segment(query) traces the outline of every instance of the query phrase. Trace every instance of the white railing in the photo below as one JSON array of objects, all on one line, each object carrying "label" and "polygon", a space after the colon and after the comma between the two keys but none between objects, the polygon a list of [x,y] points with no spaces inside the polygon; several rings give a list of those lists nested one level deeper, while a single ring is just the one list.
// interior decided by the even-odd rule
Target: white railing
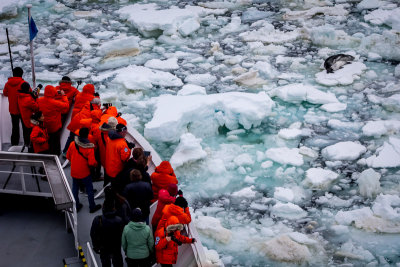
[{"label": "white railing", "polygon": [[98,267],[98,265],[92,248],[90,242],[87,242],[86,245],[86,259],[88,267]]}]

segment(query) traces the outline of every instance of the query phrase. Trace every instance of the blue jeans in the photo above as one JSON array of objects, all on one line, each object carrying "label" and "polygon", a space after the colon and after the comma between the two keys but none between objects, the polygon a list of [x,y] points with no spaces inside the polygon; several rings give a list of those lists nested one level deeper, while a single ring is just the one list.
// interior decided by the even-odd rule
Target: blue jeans
[{"label": "blue jeans", "polygon": [[83,183],[84,187],[85,185],[87,196],[88,194],[89,207],[90,209],[94,209],[96,205],[94,199],[94,194],[92,180],[91,174],[85,178],[81,179],[73,178],[72,192],[76,202],[76,205],[78,208],[79,204],[79,185]]}]

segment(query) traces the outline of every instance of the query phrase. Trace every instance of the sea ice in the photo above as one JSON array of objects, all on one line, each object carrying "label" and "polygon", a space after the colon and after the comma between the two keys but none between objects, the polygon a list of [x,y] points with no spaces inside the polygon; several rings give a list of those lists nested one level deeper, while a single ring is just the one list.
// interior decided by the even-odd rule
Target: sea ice
[{"label": "sea ice", "polygon": [[196,95],[206,95],[206,90],[204,87],[193,84],[185,84],[182,88],[182,89],[178,91],[177,95],[179,96]]},{"label": "sea ice", "polygon": [[59,73],[55,72],[51,72],[47,70],[45,70],[41,72],[36,72],[36,79],[41,81],[45,81],[56,82],[60,81],[62,77]]},{"label": "sea ice", "polygon": [[255,186],[253,185],[249,187],[246,187],[238,191],[232,193],[231,196],[237,198],[245,198],[254,199],[256,197],[257,191],[254,191]]},{"label": "sea ice", "polygon": [[183,85],[182,81],[177,77],[171,73],[152,69],[141,66],[130,65],[130,66],[118,70],[118,73],[114,79],[113,82],[117,84],[121,84],[123,86],[127,89],[134,90],[148,90],[152,89],[154,85],[169,87],[178,87]]},{"label": "sea ice", "polygon": [[383,135],[395,133],[400,131],[400,121],[394,120],[381,120],[379,121],[371,121],[367,122],[365,126],[362,129],[364,135],[367,136],[379,137]]},{"label": "sea ice", "polygon": [[393,94],[393,95],[387,98],[383,98],[381,99],[382,101],[381,103],[382,105],[386,110],[399,112],[400,110],[400,94]]},{"label": "sea ice", "polygon": [[329,25],[323,25],[325,26],[320,26],[309,29],[310,33],[310,37],[313,43],[320,46],[336,48],[337,47],[344,48],[342,47],[356,48],[360,45],[361,39],[353,36],[349,36],[347,33],[342,30],[337,30]]},{"label": "sea ice", "polygon": [[334,129],[343,130],[348,130],[357,132],[358,131],[363,127],[363,123],[359,122],[355,122],[343,121],[336,119],[330,119],[327,123],[328,126]]},{"label": "sea ice", "polygon": [[385,24],[393,28],[393,29],[400,30],[400,21],[398,17],[398,15],[400,12],[400,8],[396,8],[396,9],[389,10],[379,9],[375,10],[368,14],[364,16],[364,19],[372,24],[376,25],[380,25]]},{"label": "sea ice", "polygon": [[296,205],[292,203],[283,203],[277,202],[271,209],[271,215],[277,217],[293,220],[299,219],[304,217],[307,216],[307,212],[297,205]]},{"label": "sea ice", "polygon": [[179,69],[179,66],[177,62],[179,60],[175,57],[170,58],[165,60],[156,59],[152,59],[148,61],[144,64],[145,67],[155,69],[166,71],[175,70]]},{"label": "sea ice", "polygon": [[224,267],[224,265],[217,251],[212,249],[208,249],[203,245],[205,256],[206,254],[207,262],[208,260],[207,266],[212,267]]},{"label": "sea ice", "polygon": [[217,79],[216,77],[208,73],[204,73],[206,74],[191,74],[187,76],[186,77],[184,81],[187,83],[189,83],[201,86],[206,86],[215,82]]},{"label": "sea ice", "polygon": [[341,103],[327,103],[329,104],[324,104],[319,108],[321,109],[331,113],[343,111],[347,109],[347,104]]},{"label": "sea ice", "polygon": [[109,41],[102,43],[97,49],[97,55],[102,56],[106,59],[118,57],[133,56],[138,54],[140,50],[139,45],[140,38],[136,36],[132,36],[128,37],[124,36],[120,36],[122,37],[114,38]]},{"label": "sea ice", "polygon": [[384,143],[381,147],[377,149],[376,154],[366,159],[366,162],[369,167],[376,168],[391,168],[400,166],[400,139],[393,137],[389,137],[388,141]]},{"label": "sea ice", "polygon": [[333,161],[338,160],[354,160],[358,158],[362,154],[366,152],[367,150],[364,146],[358,143],[349,141],[344,141],[346,142],[339,142],[333,145],[327,147],[322,150],[321,153],[322,155],[325,159]]},{"label": "sea ice", "polygon": [[328,207],[337,208],[350,207],[353,203],[352,199],[345,200],[326,192],[324,196],[321,196],[315,200],[316,203],[320,205],[323,205]]},{"label": "sea ice", "polygon": [[198,215],[195,221],[196,229],[203,234],[212,238],[218,242],[225,244],[227,244],[230,242],[232,235],[231,231],[223,227],[220,222],[219,219],[212,217],[208,216],[204,216]]},{"label": "sea ice", "polygon": [[280,201],[287,202],[293,202],[294,198],[294,194],[292,190],[288,188],[280,187],[275,187],[274,198]]},{"label": "sea ice", "polygon": [[288,20],[309,19],[313,17],[318,14],[318,15],[322,14],[326,16],[347,16],[350,12],[346,10],[344,5],[335,5],[337,6],[318,7],[314,7],[310,9],[306,10],[298,11],[286,11],[286,14],[283,15],[283,19]]},{"label": "sea ice", "polygon": [[378,34],[374,33],[370,35],[363,38],[360,45],[359,49],[365,53],[372,52],[376,53],[386,59],[400,61],[400,47],[398,44],[400,41],[400,37],[397,31],[391,30],[387,30],[382,32],[382,34]]},{"label": "sea ice", "polygon": [[238,166],[248,165],[251,166],[254,164],[254,160],[250,154],[246,153],[242,154],[241,154],[235,157],[233,161]]},{"label": "sea ice", "polygon": [[283,32],[275,29],[273,25],[266,22],[264,26],[257,30],[249,31],[240,33],[239,36],[243,41],[248,42],[261,41],[259,42],[266,43],[281,44],[294,41],[300,37],[300,33],[296,30]]},{"label": "sea ice", "polygon": [[190,133],[185,133],[180,138],[180,142],[176,149],[175,149],[174,153],[171,157],[170,162],[174,169],[186,163],[196,161],[204,158],[208,155],[202,148],[201,143],[202,139],[196,137]]},{"label": "sea ice", "polygon": [[350,241],[341,246],[339,250],[335,253],[338,256],[344,257],[349,259],[362,260],[368,262],[374,261],[375,257],[368,251],[361,247],[357,247]]},{"label": "sea ice", "polygon": [[302,136],[302,130],[300,129],[282,129],[278,132],[278,136],[281,138],[286,139],[296,139]]},{"label": "sea ice", "polygon": [[250,71],[245,73],[235,78],[234,81],[239,84],[247,87],[256,88],[260,87],[268,83],[267,81],[259,77],[258,70],[252,70]]},{"label": "sea ice", "polygon": [[353,83],[355,79],[360,79],[360,75],[368,68],[363,63],[359,62],[353,62],[353,63],[345,65],[340,69],[332,73],[327,73],[325,70],[316,74],[315,76],[318,83],[328,86],[349,85]]},{"label": "sea ice", "polygon": [[357,4],[357,9],[361,10],[368,9],[374,9],[378,8],[384,4],[384,1],[376,0],[362,0],[361,2]]},{"label": "sea ice", "polygon": [[190,18],[186,20],[181,24],[179,25],[178,30],[181,35],[185,37],[188,36],[196,31],[200,28],[200,24],[197,18]]},{"label": "sea ice", "polygon": [[266,157],[270,159],[283,165],[289,164],[292,165],[296,166],[300,166],[304,164],[303,157],[299,152],[299,148],[292,148],[282,147],[280,148],[271,148],[266,151]]},{"label": "sea ice", "polygon": [[292,232],[287,234],[292,240],[298,243],[306,245],[314,245],[318,243],[317,241],[313,239],[302,233],[296,232]]},{"label": "sea ice", "polygon": [[240,123],[246,129],[259,125],[264,118],[269,115],[275,103],[264,93],[255,94],[235,92],[224,93],[205,95],[174,96],[168,95],[164,95],[154,99],[156,107],[152,120],[145,125],[144,133],[147,138],[159,141],[176,142],[182,134],[188,131],[188,125],[191,132],[199,136],[196,132],[200,132],[204,135],[215,134],[220,126],[224,125],[229,129],[233,130],[238,128]]},{"label": "sea ice", "polygon": [[307,246],[298,243],[294,241],[286,235],[283,235],[267,241],[261,244],[261,251],[267,255],[270,258],[277,261],[296,263],[299,264],[307,262],[311,259],[311,254]]},{"label": "sea ice", "polygon": [[336,173],[332,171],[320,168],[311,168],[306,171],[306,177],[303,181],[302,183],[306,186],[312,189],[317,190],[326,190],[331,186],[332,182],[336,180],[337,179],[339,175]]},{"label": "sea ice", "polygon": [[359,178],[357,180],[358,186],[359,184],[359,189],[360,195],[366,197],[371,198],[375,196],[379,193],[381,192],[380,182],[381,174],[380,174],[372,169],[367,169],[361,173]]}]

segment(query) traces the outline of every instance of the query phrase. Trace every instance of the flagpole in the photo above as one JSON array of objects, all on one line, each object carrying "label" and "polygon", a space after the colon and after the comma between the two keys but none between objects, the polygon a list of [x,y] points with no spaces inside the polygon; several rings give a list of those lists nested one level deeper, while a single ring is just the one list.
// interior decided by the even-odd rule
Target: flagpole
[{"label": "flagpole", "polygon": [[14,68],[13,67],[12,53],[11,52],[10,43],[9,39],[8,28],[6,28],[6,32],[8,45],[10,60],[11,65],[11,69],[12,73]]},{"label": "flagpole", "polygon": [[[36,84],[35,71],[34,64],[33,47],[33,39],[32,41],[31,39],[30,44],[31,61],[32,75],[33,88],[36,88]],[[29,26],[30,28],[31,18],[31,10],[32,6],[31,4],[27,4],[26,6],[28,9],[28,18]]]}]

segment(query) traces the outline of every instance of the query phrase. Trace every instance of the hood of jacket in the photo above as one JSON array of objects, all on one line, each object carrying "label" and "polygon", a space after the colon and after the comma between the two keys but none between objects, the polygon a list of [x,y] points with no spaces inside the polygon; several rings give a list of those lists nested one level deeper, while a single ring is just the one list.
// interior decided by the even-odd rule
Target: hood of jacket
[{"label": "hood of jacket", "polygon": [[83,87],[82,92],[87,94],[94,95],[95,91],[95,88],[93,84],[87,84]]},{"label": "hood of jacket", "polygon": [[62,91],[63,90],[66,92],[68,92],[71,88],[72,87],[70,82],[61,82],[59,83],[59,87]]},{"label": "hood of jacket", "polygon": [[155,171],[159,173],[169,174],[170,175],[175,176],[174,171],[171,165],[168,161],[162,161],[159,166],[156,167]]},{"label": "hood of jacket", "polygon": [[167,207],[169,214],[174,215],[179,215],[184,213],[184,212],[183,208],[172,203],[173,204],[169,204]]},{"label": "hood of jacket", "polygon": [[132,221],[128,223],[128,227],[133,230],[140,230],[145,228],[146,227],[146,223],[144,222],[132,222]]},{"label": "hood of jacket", "polygon": [[114,130],[110,130],[109,132],[108,130],[108,135],[111,140],[120,139],[125,137],[122,136]]},{"label": "hood of jacket", "polygon": [[172,216],[168,218],[165,225],[166,227],[166,231],[169,232],[173,232],[178,230],[182,230],[183,229],[183,225],[179,223],[179,221],[177,217],[176,216]]},{"label": "hood of jacket", "polygon": [[116,117],[118,114],[117,108],[113,106],[111,106],[107,109],[106,114],[112,115],[110,116]]},{"label": "hood of jacket", "polygon": [[75,136],[74,140],[76,144],[80,147],[85,148],[93,148],[95,147],[93,143],[90,142],[87,138],[83,138],[78,136]]},{"label": "hood of jacket", "polygon": [[13,85],[13,87],[18,85],[22,83],[23,80],[22,77],[10,77],[8,78],[8,82],[12,87]]},{"label": "hood of jacket", "polygon": [[45,88],[44,95],[45,97],[49,97],[53,98],[57,95],[57,91],[55,87],[50,85],[47,85]]},{"label": "hood of jacket", "polygon": [[92,110],[91,113],[91,118],[93,123],[99,123],[101,121],[102,111],[100,110]]}]

